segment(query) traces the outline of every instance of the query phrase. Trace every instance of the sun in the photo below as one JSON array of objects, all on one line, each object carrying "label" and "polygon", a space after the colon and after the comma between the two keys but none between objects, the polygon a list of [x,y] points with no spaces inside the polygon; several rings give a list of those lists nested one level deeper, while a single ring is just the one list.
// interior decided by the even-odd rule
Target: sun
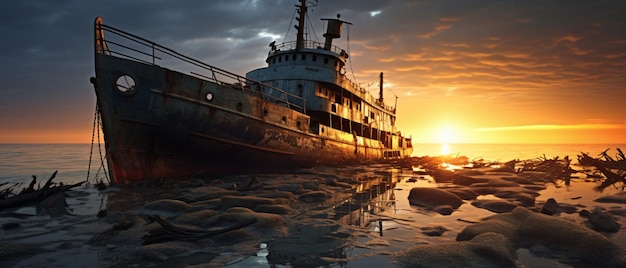
[{"label": "sun", "polygon": [[435,142],[445,144],[450,143],[458,143],[460,140],[460,133],[459,128],[453,126],[447,125],[442,125],[436,130],[435,137]]}]

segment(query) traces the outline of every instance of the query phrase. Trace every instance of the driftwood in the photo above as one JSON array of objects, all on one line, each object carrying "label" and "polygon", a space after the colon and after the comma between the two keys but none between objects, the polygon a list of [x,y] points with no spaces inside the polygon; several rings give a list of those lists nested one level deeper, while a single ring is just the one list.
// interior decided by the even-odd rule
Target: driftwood
[{"label": "driftwood", "polygon": [[601,191],[610,186],[620,183],[623,191],[626,186],[626,157],[621,149],[617,148],[618,154],[617,152],[616,159],[608,155],[608,149],[603,152],[598,158],[594,158],[585,153],[581,153],[578,157],[579,163],[584,166],[592,166],[602,173],[606,179],[595,189]]},{"label": "driftwood", "polygon": [[150,231],[150,234],[143,236],[144,245],[174,240],[189,241],[195,241],[242,228],[257,222],[257,218],[251,218],[238,224],[210,230],[195,230],[177,226],[169,222],[157,215],[151,217],[163,228]]},{"label": "driftwood", "polygon": [[550,159],[543,155],[543,157],[533,160],[529,160],[523,161],[523,167],[519,172],[530,171],[537,171],[546,173],[547,178],[550,182],[554,182],[559,179],[565,181],[566,186],[570,184],[571,174],[577,172],[570,167],[571,159],[567,156],[561,159],[557,155],[557,157]]},{"label": "driftwood", "polygon": [[4,209],[9,208],[29,205],[37,203],[43,200],[47,197],[76,187],[82,185],[84,182],[68,185],[59,184],[58,186],[53,186],[52,180],[56,177],[57,172],[56,170],[46,182],[43,187],[39,187],[38,189],[34,189],[34,185],[36,184],[36,177],[34,176],[29,186],[23,189],[16,195],[10,196],[13,188],[17,185],[15,185],[2,191],[4,198],[0,198],[0,209]]}]

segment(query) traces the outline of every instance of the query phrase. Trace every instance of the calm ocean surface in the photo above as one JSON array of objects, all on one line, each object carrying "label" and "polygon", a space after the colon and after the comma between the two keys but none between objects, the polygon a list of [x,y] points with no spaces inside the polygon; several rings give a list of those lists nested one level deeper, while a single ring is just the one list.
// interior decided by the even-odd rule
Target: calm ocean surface
[{"label": "calm ocean surface", "polygon": [[[58,173],[55,182],[73,183],[84,181],[87,177],[91,144],[0,144],[0,182],[29,182],[34,174],[40,181],[45,181],[57,169]],[[605,150],[610,148],[609,155],[615,155],[617,148],[626,149],[626,144],[450,144],[446,146],[439,144],[414,144],[414,156],[437,156],[446,154],[467,156],[470,160],[480,158],[490,161],[500,161],[504,162],[514,159],[532,159],[541,157],[545,154],[548,158],[568,156],[573,159],[581,152],[590,153],[591,156],[596,156]],[[97,170],[101,167],[97,146],[95,147],[90,172],[90,181],[94,182],[94,175],[98,174],[98,178],[104,178],[102,172]]]}]

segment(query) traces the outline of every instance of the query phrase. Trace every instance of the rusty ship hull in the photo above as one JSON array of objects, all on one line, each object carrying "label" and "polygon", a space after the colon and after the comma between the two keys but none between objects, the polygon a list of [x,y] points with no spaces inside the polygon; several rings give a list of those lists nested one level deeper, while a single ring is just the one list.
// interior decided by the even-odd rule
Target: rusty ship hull
[{"label": "rusty ship hull", "polygon": [[[97,76],[97,92],[99,109],[102,117],[107,155],[111,176],[118,182],[140,180],[144,178],[183,177],[201,173],[226,172],[244,172],[248,170],[274,170],[298,167],[308,167],[318,164],[342,164],[370,162],[381,158],[380,148],[355,145],[352,135],[335,133],[334,137],[325,137],[307,132],[309,116],[276,103],[259,98],[252,92],[248,92],[210,82],[156,66],[99,54]],[[136,83],[133,93],[121,94],[115,87],[115,79],[122,73],[133,77]],[[210,93],[214,98],[209,102],[205,96]]]},{"label": "rusty ship hull", "polygon": [[[410,156],[412,149],[410,139],[392,130],[395,122],[395,111],[361,94],[366,93],[344,88],[349,82],[339,70],[329,69],[315,72],[331,77],[313,77],[309,74],[288,73],[281,77],[270,77],[280,66],[271,66],[252,71],[245,78],[186,56],[137,36],[103,24],[101,18],[97,18],[95,24],[95,54],[96,76],[92,78],[97,98],[97,107],[101,118],[109,173],[113,182],[122,184],[151,179],[166,178],[183,178],[203,174],[274,171],[319,165],[340,165],[369,163],[385,159],[396,159]],[[166,68],[158,61],[164,61],[165,55],[183,62],[189,67],[183,70]],[[321,96],[323,84],[333,94],[341,94],[334,99]],[[332,54],[325,51],[308,53],[334,56],[336,60],[346,60],[341,53]],[[343,108],[334,101],[340,97],[349,98]],[[371,120],[361,115],[366,112],[373,114]],[[309,71],[314,68],[305,63],[302,67]],[[267,61],[280,54],[273,52]],[[375,111],[380,121],[373,121]],[[353,114],[361,120],[350,120]],[[142,48],[131,48],[131,43]],[[300,54],[304,49],[293,49]],[[284,83],[299,83],[293,86]]]}]

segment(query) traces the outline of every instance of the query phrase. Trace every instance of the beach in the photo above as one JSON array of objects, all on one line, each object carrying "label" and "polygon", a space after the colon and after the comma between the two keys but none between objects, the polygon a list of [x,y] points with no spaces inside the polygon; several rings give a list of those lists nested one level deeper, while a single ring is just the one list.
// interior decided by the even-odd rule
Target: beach
[{"label": "beach", "polygon": [[[41,213],[37,206],[27,206],[12,210],[3,209],[0,224],[16,223],[17,227],[0,229],[3,240],[1,265],[9,267],[50,266],[70,267],[181,267],[186,266],[209,267],[401,267],[426,267],[444,264],[438,252],[449,252],[449,259],[462,259],[464,266],[485,266],[552,267],[582,267],[593,264],[621,264],[626,241],[623,231],[625,210],[619,199],[602,203],[599,198],[621,194],[620,187],[607,187],[601,192],[594,189],[601,181],[589,178],[582,173],[573,173],[568,185],[563,179],[546,180],[545,173],[533,171],[504,171],[501,166],[457,169],[448,173],[424,172],[412,164],[426,164],[428,158],[417,157],[415,162],[391,163],[368,166],[318,167],[275,174],[248,174],[161,181],[131,186],[111,186],[99,191],[92,184],[66,191],[67,214],[54,217]],[[617,231],[595,231],[590,224],[588,213],[604,211],[618,223]],[[540,222],[542,227],[557,230],[547,235],[532,227],[531,222]],[[558,204],[550,216],[543,211],[552,198]],[[609,257],[583,247],[587,244],[604,248]],[[444,198],[422,199],[434,193],[442,190]],[[500,232],[480,232],[484,225]],[[586,169],[573,164],[574,171]],[[516,216],[527,220],[517,222]]]}]

